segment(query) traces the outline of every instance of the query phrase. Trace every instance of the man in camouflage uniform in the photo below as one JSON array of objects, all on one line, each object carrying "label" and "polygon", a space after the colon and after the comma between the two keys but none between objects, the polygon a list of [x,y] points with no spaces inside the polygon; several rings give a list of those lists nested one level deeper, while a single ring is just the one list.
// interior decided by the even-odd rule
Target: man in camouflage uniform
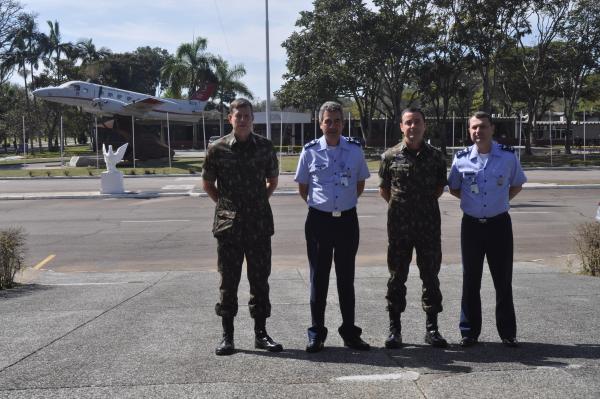
[{"label": "man in camouflage uniform", "polygon": [[400,316],[406,307],[406,283],[414,247],[417,255],[417,264],[423,284],[422,293],[422,306],[427,315],[425,342],[436,347],[447,347],[447,342],[438,331],[437,314],[442,311],[442,296],[440,291],[438,275],[441,264],[441,225],[438,201],[447,182],[445,158],[441,152],[425,142],[423,138],[426,129],[424,113],[416,108],[409,108],[402,111],[400,127],[404,135],[400,143],[386,151],[382,156],[379,172],[380,182],[379,188],[381,196],[389,203],[388,212],[388,248],[387,261],[390,274],[386,299],[390,320],[390,333],[385,342],[385,348],[398,348],[402,345]]},{"label": "man in camouflage uniform", "polygon": [[216,202],[213,232],[218,242],[218,270],[221,276],[220,293],[220,302],[216,304],[216,314],[222,317],[223,331],[223,338],[216,350],[216,355],[228,355],[234,353],[234,343],[233,339],[234,327],[233,322],[238,310],[237,290],[240,281],[244,257],[246,258],[247,272],[250,288],[249,311],[255,322],[255,347],[273,352],[282,351],[282,346],[271,339],[267,333],[265,325],[271,311],[268,280],[271,269],[271,237],[274,233],[273,217],[268,199],[278,184],[278,160],[272,144],[269,140],[252,132],[253,122],[252,104],[247,100],[239,99],[231,103],[228,118],[233,128],[233,132],[216,141],[208,151],[203,168],[203,188],[212,200]]}]

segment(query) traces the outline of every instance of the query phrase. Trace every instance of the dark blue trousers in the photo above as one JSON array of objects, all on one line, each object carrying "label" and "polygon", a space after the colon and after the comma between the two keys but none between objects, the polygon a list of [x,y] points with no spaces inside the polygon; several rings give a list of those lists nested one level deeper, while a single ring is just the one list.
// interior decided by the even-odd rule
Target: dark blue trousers
[{"label": "dark blue trousers", "polygon": [[327,329],[325,325],[325,313],[328,288],[332,259],[335,263],[335,268],[339,301],[343,324],[338,330],[341,336],[345,339],[361,335],[361,329],[355,326],[355,293],[354,289],[355,259],[359,242],[359,226],[355,208],[342,212],[341,216],[335,217],[330,213],[320,211],[310,207],[305,225],[305,233],[310,271],[310,301],[312,325],[308,330],[308,335],[311,339],[316,338],[324,341],[327,335]]},{"label": "dark blue trousers", "polygon": [[461,232],[461,244],[463,268],[463,280],[460,321],[461,336],[476,338],[480,335],[482,322],[480,290],[484,260],[486,256],[496,293],[496,325],[500,338],[516,338],[516,323],[512,292],[513,250],[513,239],[511,218],[507,212],[483,221],[465,214],[462,219]]}]

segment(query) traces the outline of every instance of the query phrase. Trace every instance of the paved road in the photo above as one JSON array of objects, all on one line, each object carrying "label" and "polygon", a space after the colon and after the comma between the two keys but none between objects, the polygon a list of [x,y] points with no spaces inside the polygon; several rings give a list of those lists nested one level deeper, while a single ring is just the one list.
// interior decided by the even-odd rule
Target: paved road
[{"label": "paved road", "polygon": [[[465,350],[457,346],[461,277],[458,240],[460,213],[457,200],[445,193],[441,200],[444,260],[440,275],[445,310],[440,316],[440,329],[453,345],[442,351],[423,345],[424,314],[420,308],[420,282],[416,268],[412,267],[408,283],[408,307],[403,316],[404,349],[394,351],[382,349],[387,322],[384,307],[384,292],[388,273],[385,264],[385,203],[374,193],[365,194],[360,201],[361,244],[357,272],[357,321],[374,350],[361,354],[345,349],[335,331],[340,321],[333,273],[326,317],[331,331],[325,352],[311,356],[304,352],[305,329],[309,321],[307,271],[303,236],[305,206],[296,195],[272,197],[277,232],[273,239],[273,272],[270,280],[273,309],[268,331],[286,347],[283,353],[270,355],[252,348],[252,323],[243,305],[236,321],[236,354],[227,358],[216,357],[213,352],[221,331],[213,307],[218,295],[214,240],[210,233],[213,205],[207,198],[169,197],[142,200],[130,198],[0,201],[0,226],[21,225],[29,232],[27,263],[31,265],[55,255],[39,272],[29,268],[20,278],[26,285],[0,293],[0,398],[164,397],[351,398],[600,398],[600,279],[564,272],[568,265],[565,255],[573,252],[571,234],[576,223],[594,218],[600,189],[525,190],[511,203],[516,242],[514,288],[521,347],[515,350],[499,345],[493,321],[494,291],[489,273],[485,271],[482,287],[484,318],[481,345]],[[248,301],[248,285],[244,277],[239,292],[241,305]],[[150,189],[169,180],[149,179]]]},{"label": "paved road", "polygon": [[[100,187],[100,182],[99,178],[10,179],[0,179],[0,193],[45,193],[68,192],[89,192],[98,191]],[[125,176],[124,184],[127,191],[153,192],[163,193],[174,192],[201,192],[201,176],[189,176],[145,177],[138,176],[134,177]],[[528,182],[540,185],[557,184],[561,185],[584,184],[591,184],[600,185],[600,168],[574,168],[572,169],[535,169],[527,170]],[[280,177],[279,190],[296,190],[297,186],[291,174],[285,174]],[[378,183],[376,172],[372,170],[372,175],[365,185],[369,188],[376,188]]]},{"label": "paved road", "polygon": [[[2,226],[19,225],[25,228],[28,234],[28,264],[34,265],[51,255],[56,257],[45,267],[55,271],[105,271],[128,270],[151,271],[180,270],[213,270],[215,266],[216,243],[210,231],[212,225],[214,205],[208,198],[175,197],[150,199],[107,199],[20,201],[0,201],[0,218]],[[571,236],[577,223],[593,219],[599,198],[599,189],[548,190],[524,190],[513,202],[512,216],[514,225],[517,260],[551,263],[564,263],[564,255],[574,252]],[[305,267],[306,263],[303,227],[306,213],[306,206],[297,195],[272,197],[272,203],[277,231],[273,239],[273,261],[276,268]],[[386,240],[386,204],[375,193],[369,193],[361,197],[359,208],[361,231],[361,242],[358,258],[358,265],[385,266]],[[444,263],[458,263],[460,259],[459,240],[459,226],[461,215],[457,200],[446,193],[441,199]]]}]

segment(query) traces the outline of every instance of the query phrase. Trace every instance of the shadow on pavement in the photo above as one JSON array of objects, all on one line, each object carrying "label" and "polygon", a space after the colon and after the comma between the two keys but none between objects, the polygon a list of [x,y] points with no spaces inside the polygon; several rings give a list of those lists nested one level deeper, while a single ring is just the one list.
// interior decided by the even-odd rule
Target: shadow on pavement
[{"label": "shadow on pavement", "polygon": [[52,289],[52,287],[35,284],[16,284],[13,288],[2,290],[0,290],[0,300],[4,299],[8,299],[15,298],[32,294],[39,291],[44,291]]},{"label": "shadow on pavement", "polygon": [[283,358],[322,363],[346,363],[382,367],[400,367],[412,369],[426,368],[436,372],[455,373],[466,373],[474,371],[477,365],[505,363],[519,364],[529,367],[566,367],[572,365],[571,359],[600,359],[600,345],[586,344],[562,345],[524,342],[517,348],[509,348],[500,343],[481,342],[472,348],[463,348],[457,345],[452,345],[445,349],[438,349],[425,345],[408,345],[400,349],[391,350],[380,348],[373,348],[367,352],[355,351],[340,347],[326,347],[322,352],[311,354],[299,349],[287,349],[280,353],[273,353],[257,350],[239,350],[235,352],[266,357]]}]

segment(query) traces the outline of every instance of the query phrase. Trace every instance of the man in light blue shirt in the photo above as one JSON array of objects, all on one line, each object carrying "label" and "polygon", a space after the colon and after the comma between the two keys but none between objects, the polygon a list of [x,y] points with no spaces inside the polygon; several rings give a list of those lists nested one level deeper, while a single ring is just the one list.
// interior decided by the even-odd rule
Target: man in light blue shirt
[{"label": "man in light blue shirt", "polygon": [[354,139],[343,137],[343,114],[341,105],[334,102],[325,102],[319,111],[319,121],[323,136],[305,145],[300,157],[295,177],[295,181],[299,184],[299,194],[309,207],[305,228],[305,233],[310,271],[310,298],[312,325],[308,330],[308,343],[305,351],[312,353],[322,351],[328,330],[325,326],[325,310],[331,264],[334,259],[336,273],[338,293],[343,322],[338,330],[344,341],[344,345],[353,349],[368,350],[370,346],[360,338],[362,330],[354,324],[355,295],[354,290],[355,259],[359,242],[359,228],[356,210],[357,199],[363,192],[366,179],[370,176],[360,143]]},{"label": "man in light blue shirt", "polygon": [[502,342],[509,347],[519,346],[516,337],[516,321],[512,293],[513,239],[511,219],[508,213],[510,200],[516,196],[521,190],[526,178],[512,147],[501,145],[492,140],[494,126],[488,113],[478,112],[469,119],[469,133],[474,144],[455,155],[448,179],[450,193],[460,199],[460,206],[464,213],[461,225],[461,247],[463,267],[463,288],[461,304],[460,327],[462,337],[461,344],[465,348],[476,344],[481,331],[481,309],[480,290],[484,258],[486,256],[496,291],[496,325]]}]

